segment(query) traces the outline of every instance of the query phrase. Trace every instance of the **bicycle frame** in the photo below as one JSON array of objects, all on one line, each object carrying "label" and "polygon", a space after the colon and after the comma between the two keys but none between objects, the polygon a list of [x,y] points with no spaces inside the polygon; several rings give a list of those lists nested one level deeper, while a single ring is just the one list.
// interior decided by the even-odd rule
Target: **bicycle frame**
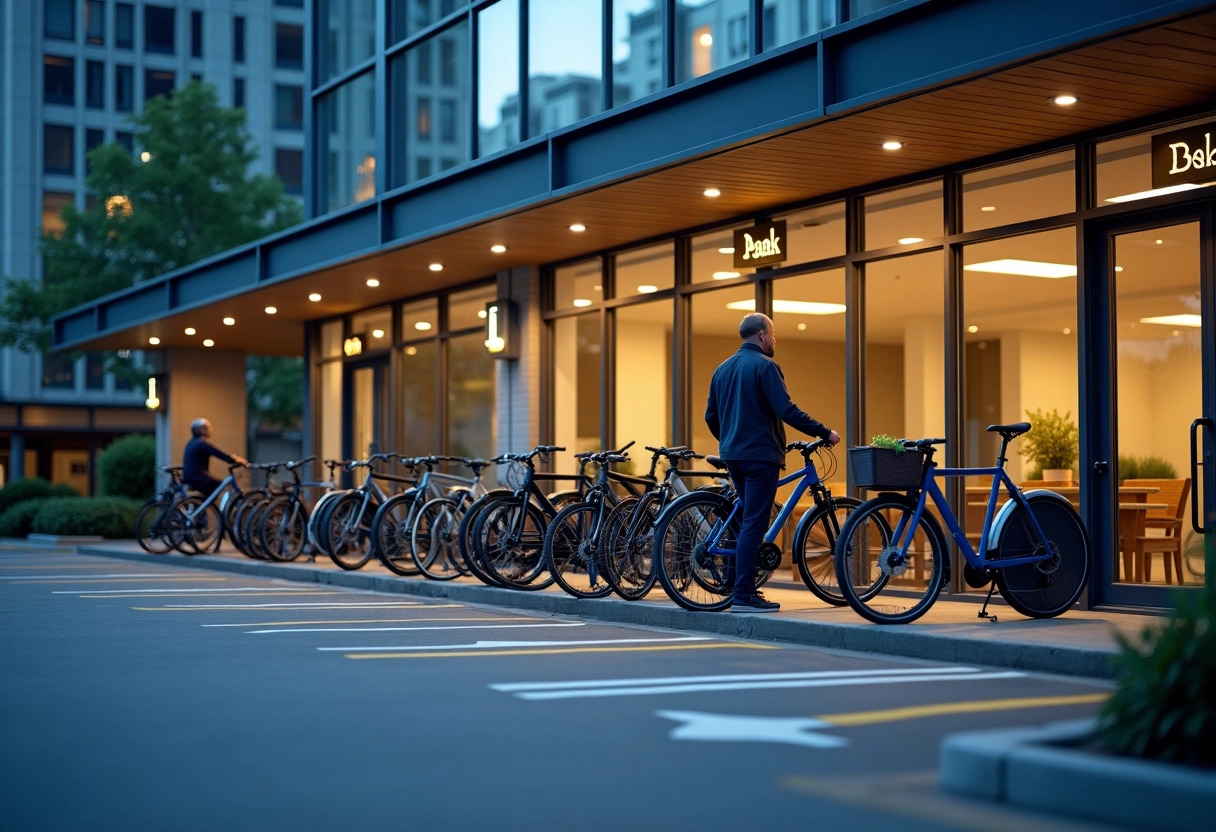
[{"label": "bicycle frame", "polygon": [[[789,498],[785,503],[763,537],[763,543],[773,543],[804,494],[810,489],[818,489],[823,486],[814,461],[808,457],[804,466],[800,469],[778,480],[778,488],[797,480],[798,484]],[[708,541],[708,552],[715,555],[734,556],[735,550],[733,546],[728,548],[719,546],[718,542],[726,529],[741,519],[743,507],[737,497],[732,497],[732,510],[725,520],[719,521]]]}]

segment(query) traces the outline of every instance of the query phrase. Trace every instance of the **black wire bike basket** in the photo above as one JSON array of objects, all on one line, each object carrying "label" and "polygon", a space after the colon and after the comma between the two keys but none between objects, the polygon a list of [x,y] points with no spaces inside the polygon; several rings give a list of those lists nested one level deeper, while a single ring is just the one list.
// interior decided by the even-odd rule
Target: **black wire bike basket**
[{"label": "black wire bike basket", "polygon": [[856,487],[885,490],[907,490],[920,486],[925,453],[914,449],[907,449],[900,453],[892,449],[870,446],[849,447],[850,468]]}]

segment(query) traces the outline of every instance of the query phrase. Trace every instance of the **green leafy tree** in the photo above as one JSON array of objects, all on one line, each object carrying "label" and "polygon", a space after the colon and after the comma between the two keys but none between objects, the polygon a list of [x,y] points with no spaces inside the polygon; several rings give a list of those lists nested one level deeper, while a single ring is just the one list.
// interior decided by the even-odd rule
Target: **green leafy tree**
[{"label": "green leafy tree", "polygon": [[96,203],[83,212],[70,205],[62,209],[63,231],[44,234],[40,241],[45,275],[42,283],[5,278],[4,298],[0,302],[0,346],[13,346],[26,351],[44,351],[50,347],[49,321],[57,313],[240,245],[301,221],[299,204],[285,195],[278,178],[248,172],[257,157],[241,110],[222,107],[212,84],[191,82],[166,97],[154,98],[130,121],[139,156],[134,156],[116,141],[96,148],[89,153],[90,172],[85,185]]},{"label": "green leafy tree", "polygon": [[246,366],[248,421],[248,434],[251,445],[260,427],[271,426],[286,429],[296,429],[300,427],[304,390],[304,365],[302,357],[249,356]]}]

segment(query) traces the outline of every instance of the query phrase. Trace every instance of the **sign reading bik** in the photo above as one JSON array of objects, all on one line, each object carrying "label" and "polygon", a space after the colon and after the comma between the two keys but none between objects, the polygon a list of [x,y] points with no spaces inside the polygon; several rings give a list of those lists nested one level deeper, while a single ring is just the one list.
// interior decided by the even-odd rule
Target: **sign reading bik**
[{"label": "sign reading bik", "polygon": [[1213,135],[1216,131],[1216,121],[1152,137],[1151,161],[1152,169],[1152,187],[1156,189],[1185,184],[1200,184],[1216,181],[1216,144],[1213,140]]},{"label": "sign reading bik", "polygon": [[787,259],[786,248],[786,221],[780,220],[758,225],[751,228],[734,230],[734,264],[736,268],[749,267],[753,268],[782,262]]}]

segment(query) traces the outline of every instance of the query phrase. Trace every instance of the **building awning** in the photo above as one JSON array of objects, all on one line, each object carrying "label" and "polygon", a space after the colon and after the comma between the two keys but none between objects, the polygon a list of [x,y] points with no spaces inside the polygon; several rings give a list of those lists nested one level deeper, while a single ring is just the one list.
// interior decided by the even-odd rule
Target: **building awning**
[{"label": "building awning", "polygon": [[[923,5],[844,27],[598,117],[487,159],[472,161],[447,177],[402,188],[63,313],[52,322],[55,349],[112,349],[190,346],[212,338],[215,347],[269,355],[301,355],[305,323],[481,279],[508,268],[554,262],[691,228],[720,224],[786,206],[1105,129],[1210,108],[1216,93],[1216,13],[1209,2],[1167,2],[1168,20],[1142,2],[1065,3],[1075,14],[1051,15],[1051,3],[1032,3],[1012,21],[1002,0]],[[1080,103],[1066,108],[1052,102],[1061,92],[1076,95]],[[888,138],[903,142],[898,152],[881,149]],[[702,195],[708,186],[721,190],[715,199]]]}]

